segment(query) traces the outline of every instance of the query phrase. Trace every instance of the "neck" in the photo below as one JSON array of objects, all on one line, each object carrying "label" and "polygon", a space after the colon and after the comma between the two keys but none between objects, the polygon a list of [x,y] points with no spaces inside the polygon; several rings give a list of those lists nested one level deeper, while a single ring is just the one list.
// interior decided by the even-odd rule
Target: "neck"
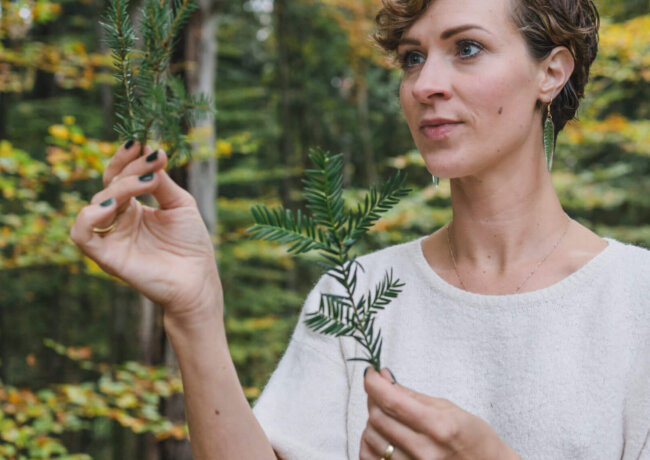
[{"label": "neck", "polygon": [[[550,176],[544,167],[512,164],[504,167],[500,172],[494,171],[489,175],[465,177],[451,180],[453,219],[451,235],[456,262],[467,270],[478,270],[494,277],[524,270],[544,257],[566,230],[568,218],[563,210],[553,187]],[[538,158],[543,163],[543,155]]]}]

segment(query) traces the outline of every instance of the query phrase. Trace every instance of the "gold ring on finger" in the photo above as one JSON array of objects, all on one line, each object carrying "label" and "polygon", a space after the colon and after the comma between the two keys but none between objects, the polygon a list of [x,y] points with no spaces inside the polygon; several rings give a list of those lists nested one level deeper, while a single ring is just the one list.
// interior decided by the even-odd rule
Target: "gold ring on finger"
[{"label": "gold ring on finger", "polygon": [[115,219],[113,223],[108,227],[105,228],[101,228],[93,227],[92,232],[103,238],[104,237],[116,230],[117,224],[117,219]]},{"label": "gold ring on finger", "polygon": [[393,445],[389,443],[382,458],[383,460],[387,460],[391,459],[395,449]]}]

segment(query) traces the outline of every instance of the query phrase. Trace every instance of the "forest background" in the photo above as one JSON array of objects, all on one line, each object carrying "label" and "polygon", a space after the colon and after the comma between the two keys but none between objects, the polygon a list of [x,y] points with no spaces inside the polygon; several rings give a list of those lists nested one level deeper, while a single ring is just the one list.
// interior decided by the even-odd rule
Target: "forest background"
[{"label": "forest background", "polygon": [[[190,459],[183,418],[177,365],[161,328],[161,311],[122,283],[105,275],[70,242],[67,234],[77,212],[101,186],[101,172],[115,150],[113,70],[98,21],[106,6],[104,0],[0,0],[0,458]],[[316,146],[345,154],[346,199],[353,202],[361,189],[388,175],[393,167],[407,170],[412,193],[371,231],[364,252],[431,233],[450,220],[448,180],[435,190],[414,146],[399,110],[398,91],[400,76],[368,39],[380,0],[203,0],[174,53],[172,70],[185,78],[188,90],[213,94],[217,115],[196,129],[193,161],[171,170],[173,178],[196,194],[207,226],[211,229],[225,292],[225,316],[231,352],[248,398],[253,403],[286,346],[304,298],[320,273],[310,258],[291,259],[282,247],[248,239],[243,231],[252,224],[249,208],[260,202],[300,207],[300,177],[308,165],[308,148]],[[650,243],[650,6],[648,0],[597,0],[603,19],[600,53],[579,119],[560,135],[552,178],[568,214],[601,235],[648,247]],[[131,1],[135,12],[140,0]]]}]

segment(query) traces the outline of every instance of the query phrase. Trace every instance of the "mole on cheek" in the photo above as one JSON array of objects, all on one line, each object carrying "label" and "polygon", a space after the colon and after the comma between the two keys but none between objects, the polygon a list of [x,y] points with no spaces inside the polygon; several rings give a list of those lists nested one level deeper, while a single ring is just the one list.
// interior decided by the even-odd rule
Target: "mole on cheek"
[{"label": "mole on cheek", "polygon": [[503,113],[503,107],[500,107],[498,111],[498,113],[499,115]]},{"label": "mole on cheek", "polygon": [[216,408],[214,412],[215,414],[216,415],[220,415],[220,411],[217,409]]}]

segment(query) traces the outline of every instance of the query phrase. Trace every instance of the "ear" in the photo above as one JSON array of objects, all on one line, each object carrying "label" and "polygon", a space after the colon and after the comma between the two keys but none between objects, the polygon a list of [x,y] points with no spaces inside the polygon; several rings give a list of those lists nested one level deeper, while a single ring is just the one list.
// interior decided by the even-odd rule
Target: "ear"
[{"label": "ear", "polygon": [[561,91],[567,83],[573,73],[575,66],[575,62],[570,52],[566,47],[562,46],[555,48],[547,58],[542,62],[541,67],[542,75],[541,75],[539,99],[545,103],[551,102]]}]

